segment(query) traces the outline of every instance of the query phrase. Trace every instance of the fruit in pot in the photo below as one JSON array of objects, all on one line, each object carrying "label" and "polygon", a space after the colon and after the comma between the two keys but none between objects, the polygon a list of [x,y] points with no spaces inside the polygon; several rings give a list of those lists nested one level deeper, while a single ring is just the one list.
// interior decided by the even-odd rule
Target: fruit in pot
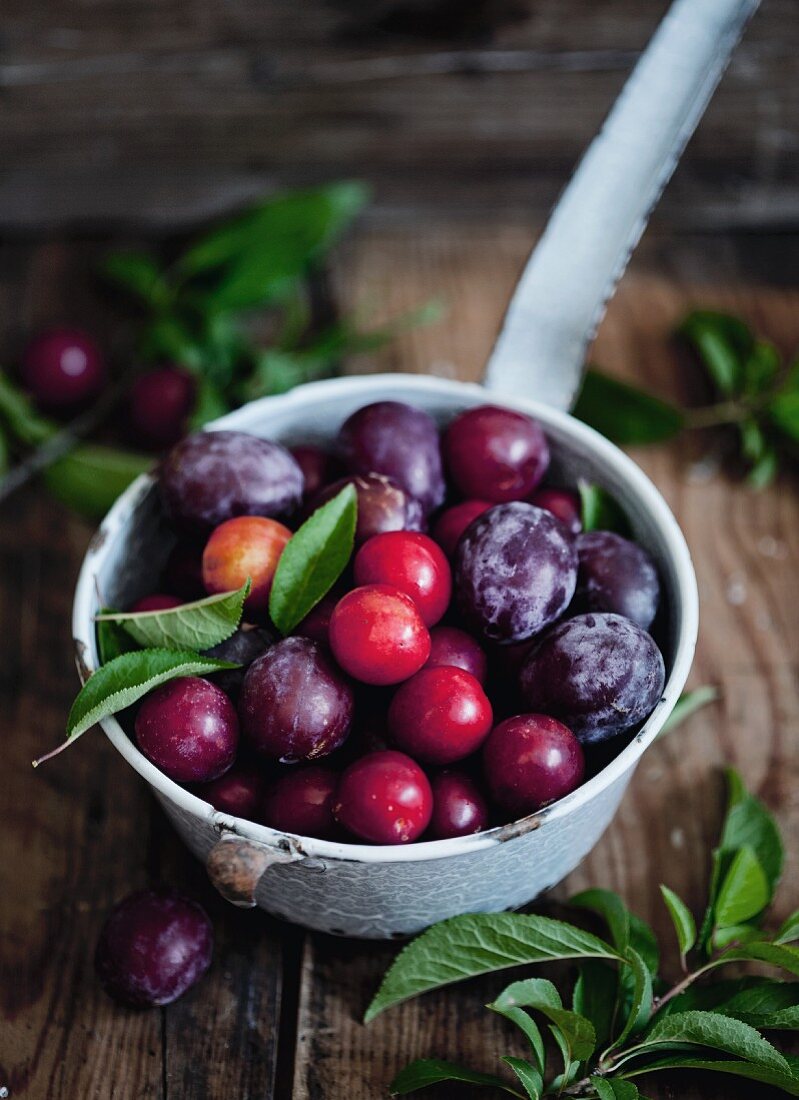
[{"label": "fruit in pot", "polygon": [[246,671],[253,662],[262,655],[277,641],[279,636],[270,629],[246,625],[237,629],[233,635],[205,651],[206,656],[234,663],[239,667],[220,671],[214,674],[214,683],[222,689],[234,702],[238,699]]},{"label": "fruit in pot", "polygon": [[209,919],[200,905],[174,892],[145,890],[130,894],[112,909],[103,926],[95,951],[95,970],[104,989],[115,999],[127,1005],[139,1008],[169,1004],[178,998],[201,978],[210,965],[213,951],[213,932]]},{"label": "fruit in pot", "polygon": [[194,406],[196,390],[195,379],[189,371],[177,365],[168,365],[155,368],[140,375],[135,379],[130,389],[128,403],[128,414],[129,424],[137,443],[158,449],[171,446],[178,442],[187,430],[188,420]]},{"label": "fruit in pot", "polygon": [[399,687],[390,704],[388,721],[394,743],[402,750],[423,763],[448,764],[464,758],[477,750],[490,731],[493,717],[491,705],[479,682],[465,670],[450,666],[423,669]]},{"label": "fruit in pot", "polygon": [[458,542],[464,532],[474,519],[493,506],[490,502],[478,500],[467,500],[453,506],[444,511],[435,522],[432,533],[435,540],[449,558],[454,557]]},{"label": "fruit in pot", "polygon": [[579,536],[576,542],[579,562],[574,608],[583,612],[610,612],[625,616],[647,631],[655,618],[660,596],[660,587],[656,569],[650,556],[641,546],[610,531],[593,531]]},{"label": "fruit in pot", "polygon": [[547,510],[557,517],[572,535],[577,535],[582,531],[581,504],[579,494],[570,490],[553,488],[540,488],[530,496],[529,502],[538,507]]},{"label": "fruit in pot", "polygon": [[163,582],[167,590],[174,593],[185,601],[191,601],[202,598],[206,594],[202,577],[202,561],[203,541],[183,540],[177,542],[170,552],[163,573]]},{"label": "fruit in pot", "polygon": [[354,562],[354,578],[357,585],[381,584],[390,585],[409,596],[416,606],[425,624],[429,627],[441,620],[449,605],[452,588],[452,578],[449,564],[440,547],[426,535],[417,532],[399,531],[375,535],[359,549]]},{"label": "fruit in pot", "polygon": [[169,594],[161,593],[155,593],[142,597],[133,603],[129,609],[131,613],[155,612],[172,609],[182,605],[183,601],[177,597]]},{"label": "fruit in pot", "polygon": [[374,472],[387,476],[420,503],[426,515],[443,502],[445,490],[438,430],[432,418],[421,409],[397,401],[382,401],[365,406],[351,415],[341,427],[337,441],[337,451],[351,473],[364,475]]},{"label": "fruit in pot", "polygon": [[491,732],[483,748],[483,768],[491,796],[498,806],[515,817],[525,816],[573,791],[583,780],[585,768],[584,757],[580,742],[566,726],[551,717],[540,714],[521,714],[503,721]]},{"label": "fruit in pot", "polygon": [[233,764],[238,743],[239,727],[235,709],[226,694],[210,681],[197,677],[180,677],[162,685],[143,698],[135,719],[135,737],[141,752],[170,778],[181,783],[209,782],[223,775]]},{"label": "fruit in pot", "polygon": [[21,379],[41,409],[56,412],[73,412],[87,405],[98,396],[106,383],[107,369],[103,356],[96,342],[86,333],[77,329],[57,328],[42,333],[33,339],[24,350],[21,363]]},{"label": "fruit in pot", "polygon": [[281,554],[292,535],[292,531],[276,520],[255,516],[241,516],[225,521],[214,529],[203,551],[202,566],[204,586],[209,594],[228,592],[240,588],[249,576],[253,584],[245,602],[245,613],[260,615],[267,611],[272,584]]},{"label": "fruit in pot", "polygon": [[210,803],[215,810],[252,821],[259,821],[260,809],[265,787],[264,777],[260,771],[252,767],[236,764],[221,777],[207,784],[196,787],[195,792],[197,796]]},{"label": "fruit in pot", "polygon": [[446,465],[455,484],[464,497],[500,503],[525,499],[538,485],[549,466],[549,447],[543,430],[537,422],[524,415],[501,407],[487,405],[470,409],[462,413],[451,422],[442,438]]},{"label": "fruit in pot", "polygon": [[333,752],[344,742],[350,730],[353,713],[353,693],[351,685],[331,661],[319,644],[307,638],[289,637],[276,644],[250,666],[245,676],[239,700],[239,710],[243,734],[249,744],[259,755],[287,763],[314,760]]},{"label": "fruit in pot", "polygon": [[185,438],[171,450],[162,463],[159,482],[161,495],[167,512],[181,530],[205,535],[223,522],[236,516],[248,515],[275,518],[292,513],[300,503],[303,489],[302,471],[290,453],[281,445],[246,433],[233,431],[197,432]]},{"label": "fruit in pot", "polygon": [[413,601],[398,589],[385,585],[368,585],[351,590],[336,605],[330,620],[329,639],[334,657],[344,670],[356,679],[372,685],[390,685],[408,679],[424,665],[430,653],[430,635]]},{"label": "fruit in pot", "polygon": [[326,594],[311,610],[297,626],[293,632],[297,635],[309,638],[329,648],[329,624],[334,609],[342,593],[330,591]]},{"label": "fruit in pot", "polygon": [[357,495],[357,522],[355,534],[355,543],[358,547],[371,538],[384,532],[405,530],[418,531],[424,527],[424,516],[420,504],[389,478],[376,473],[343,478],[328,486],[312,500],[305,510],[306,516],[334,497],[348,484],[353,484]]},{"label": "fruit in pot", "polygon": [[334,816],[342,826],[357,837],[375,844],[394,844],[407,843],[418,839],[429,825],[433,808],[433,796],[429,780],[417,763],[404,753],[391,750],[370,753],[357,760],[347,768],[340,779],[334,803]]},{"label": "fruit in pot", "polygon": [[455,666],[462,669],[474,676],[481,685],[485,684],[487,673],[487,656],[477,641],[464,631],[454,627],[437,626],[430,632],[431,650],[425,667]]},{"label": "fruit in pot", "polygon": [[446,768],[432,778],[433,810],[429,830],[430,839],[448,839],[465,836],[480,832],[487,828],[489,823],[489,814],[487,802],[475,780],[465,772]]},{"label": "fruit in pot", "polygon": [[324,839],[330,837],[335,831],[336,824],[333,814],[334,798],[339,778],[337,772],[331,768],[320,765],[293,767],[277,778],[269,787],[263,800],[261,818],[264,824],[274,829],[299,835]]},{"label": "fruit in pot", "polygon": [[504,643],[518,642],[534,636],[561,615],[572,599],[577,579],[577,556],[572,539],[552,514],[522,501],[494,506],[470,525],[458,544],[454,572],[457,603],[467,623],[482,637]]},{"label": "fruit in pot", "polygon": [[341,468],[332,455],[319,447],[308,445],[291,447],[290,452],[298,464],[302,472],[304,480],[304,487],[303,496],[305,500],[311,499],[328,483],[341,476]]},{"label": "fruit in pot", "polygon": [[633,622],[616,614],[584,614],[555,625],[535,644],[522,667],[520,678],[521,693],[530,709],[549,714],[565,723],[584,744],[604,740],[636,725],[649,716],[662,694],[665,678],[664,660],[652,637]]}]

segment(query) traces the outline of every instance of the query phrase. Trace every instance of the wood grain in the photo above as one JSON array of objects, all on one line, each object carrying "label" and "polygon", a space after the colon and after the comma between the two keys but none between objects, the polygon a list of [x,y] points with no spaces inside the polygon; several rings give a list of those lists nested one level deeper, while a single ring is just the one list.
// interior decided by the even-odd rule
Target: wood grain
[{"label": "wood grain", "polygon": [[[29,759],[58,740],[76,683],[70,659],[69,616],[72,583],[90,532],[33,489],[6,504],[0,526],[0,684],[4,717],[4,774],[14,802],[0,841],[0,1081],[13,1099],[179,1100],[377,1100],[396,1071],[414,1056],[448,1056],[487,1070],[496,1069],[498,1052],[523,1052],[515,1035],[482,1007],[503,981],[487,978],[395,1008],[366,1028],[358,1022],[396,948],[303,934],[256,913],[235,911],[214,896],[202,870],[170,831],[140,782],[97,732],[34,774]],[[796,662],[799,628],[794,611],[799,550],[799,485],[787,474],[765,494],[750,494],[724,465],[717,435],[635,453],[673,507],[694,553],[702,601],[702,627],[692,681],[719,684],[722,700],[649,749],[611,827],[591,855],[548,900],[548,906],[589,885],[618,890],[634,910],[653,923],[667,948],[666,971],[676,973],[676,952],[656,885],[664,879],[698,910],[705,890],[708,852],[717,834],[723,803],[722,765],[732,762],[777,815],[790,852],[776,916],[796,907],[799,881],[794,839],[799,833],[799,692]],[[439,296],[447,309],[440,322],[403,333],[389,349],[349,364],[353,371],[408,369],[476,380],[534,234],[513,224],[449,226],[367,227],[338,252],[332,282],[344,306],[357,305],[377,322]],[[691,303],[714,304],[739,311],[789,352],[799,343],[798,239],[790,236],[659,237],[650,234],[611,307],[592,354],[605,368],[683,402],[703,400],[702,381],[668,340],[673,323]],[[214,967],[200,986],[167,1010],[136,1014],[116,1008],[94,983],[90,959],[99,925],[111,902],[140,884],[169,881],[200,898],[213,917],[217,941]],[[0,249],[0,324],[10,339],[34,324],[71,318],[122,338],[90,274],[102,242],[55,241],[32,247],[20,243]],[[691,1099],[751,1098],[752,1091],[698,1077],[647,1082],[647,1096]]]},{"label": "wood grain", "polygon": [[[41,229],[87,222],[143,223],[164,228],[194,222],[282,185],[356,174],[373,182],[381,208],[406,217],[460,211],[483,218],[487,210],[539,217],[549,208],[667,6],[662,0],[473,0],[461,4],[448,0],[305,0],[300,8],[283,0],[237,0],[222,6],[209,0],[162,0],[157,5],[108,0],[87,4],[9,0],[3,8],[0,95],[0,227]],[[799,130],[799,101],[795,94],[799,32],[793,0],[765,0],[664,201],[662,217],[670,223],[764,225],[798,219],[796,135]]]}]

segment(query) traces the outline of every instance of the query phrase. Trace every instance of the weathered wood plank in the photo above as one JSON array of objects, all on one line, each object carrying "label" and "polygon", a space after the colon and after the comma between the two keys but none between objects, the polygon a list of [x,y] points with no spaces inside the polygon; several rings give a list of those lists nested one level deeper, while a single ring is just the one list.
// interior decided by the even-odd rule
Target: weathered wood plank
[{"label": "weathered wood plank", "polygon": [[[0,59],[0,124],[4,171],[0,186],[0,226],[41,228],[97,219],[165,226],[190,223],[282,185],[356,174],[373,182],[381,206],[396,213],[513,211],[539,217],[548,209],[664,10],[663,0],[614,0],[598,5],[587,0],[420,4],[394,0],[375,5],[314,0],[298,10],[284,0],[218,6],[202,0],[186,5],[173,0],[145,8],[118,0],[89,5],[26,5],[14,0],[4,19],[4,49]],[[791,0],[769,0],[755,20],[663,204],[664,219],[761,224],[798,219],[796,152],[799,103],[794,93],[799,27]]]},{"label": "weathered wood plank", "polygon": [[[788,476],[766,493],[752,494],[722,470],[704,480],[696,463],[714,444],[707,438],[692,444],[638,450],[635,456],[663,491],[683,526],[696,563],[702,602],[702,628],[692,681],[719,684],[724,698],[648,751],[613,824],[591,855],[553,894],[556,901],[591,885],[618,890],[639,915],[653,923],[667,948],[667,973],[679,973],[668,916],[658,899],[657,884],[665,880],[699,911],[706,890],[709,852],[717,835],[723,804],[722,765],[734,764],[776,813],[785,837],[798,835],[799,805],[794,795],[799,777],[799,693],[795,668],[799,626],[792,612],[799,555],[797,478]],[[504,985],[503,978],[484,980],[400,1006],[366,1028],[358,1022],[392,954],[391,949],[342,944],[314,935],[309,938],[303,974],[295,1096],[368,1098],[383,1095],[391,1075],[414,1056],[448,1057],[487,1070],[497,1070],[497,1053],[515,1050],[515,1040],[481,1006]],[[451,313],[436,326],[404,334],[395,346],[359,364],[359,369],[408,369],[476,379],[499,322],[507,294],[532,242],[523,230],[481,228],[462,236],[433,230],[415,234],[377,231],[357,239],[340,266],[340,290],[345,302],[368,297],[387,315],[417,304],[437,291],[449,301]],[[620,289],[597,340],[593,356],[607,368],[675,399],[694,399],[701,390],[694,373],[667,341],[675,322],[690,305],[699,301],[740,312],[787,349],[799,343],[799,294],[744,285],[747,255],[732,248],[681,245],[679,275],[665,279],[657,241],[650,241]],[[652,1097],[747,1097],[751,1090],[706,1078],[646,1082]],[[792,851],[777,906],[778,917],[795,906],[799,876],[796,853]],[[706,278],[732,282],[733,290],[709,286]],[[773,262],[779,270],[779,245],[774,245]]]}]

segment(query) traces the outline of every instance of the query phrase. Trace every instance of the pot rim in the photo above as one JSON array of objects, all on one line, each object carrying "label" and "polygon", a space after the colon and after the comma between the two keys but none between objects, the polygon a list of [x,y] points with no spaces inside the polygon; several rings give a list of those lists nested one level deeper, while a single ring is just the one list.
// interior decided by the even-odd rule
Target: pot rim
[{"label": "pot rim", "polygon": [[[181,811],[212,826],[219,833],[231,832],[262,844],[316,859],[380,864],[420,862],[473,853],[524,834],[567,815],[595,797],[634,766],[659,733],[677,701],[692,664],[698,629],[698,591],[694,569],[684,536],[661,494],[643,471],[625,453],[594,430],[566,413],[527,398],[507,397],[479,385],[423,375],[394,373],[342,377],[302,385],[283,395],[259,399],[208,425],[208,429],[248,430],[256,425],[263,407],[288,409],[321,400],[331,388],[354,396],[372,396],[381,388],[423,391],[446,398],[466,392],[483,397],[485,401],[523,410],[588,447],[606,467],[616,471],[635,493],[662,534],[674,566],[680,620],[671,670],[657,706],[630,743],[602,770],[564,798],[517,821],[464,837],[399,845],[369,845],[323,840],[289,834],[214,810],[211,805],[167,777],[141,753],[112,715],[99,723],[115,748],[158,794]],[[99,666],[93,617],[98,603],[95,581],[99,566],[128,514],[151,489],[156,479],[152,473],[139,476],[116,501],[91,541],[79,573],[73,607],[73,634],[79,675],[83,681]]]}]

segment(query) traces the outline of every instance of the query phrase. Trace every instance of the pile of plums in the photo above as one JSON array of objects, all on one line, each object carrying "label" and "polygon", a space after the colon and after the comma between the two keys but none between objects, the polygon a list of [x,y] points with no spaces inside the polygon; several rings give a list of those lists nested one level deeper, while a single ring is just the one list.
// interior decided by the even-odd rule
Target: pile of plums
[{"label": "pile of plums", "polygon": [[[303,836],[384,844],[459,837],[522,817],[572,792],[592,767],[593,746],[633,730],[651,713],[664,687],[664,661],[649,631],[658,609],[660,581],[646,550],[612,531],[581,532],[579,496],[571,489],[545,483],[551,456],[541,425],[517,412],[494,406],[471,407],[440,430],[428,413],[405,404],[384,400],[361,408],[348,418],[328,450],[303,445],[290,450],[275,442],[231,430],[194,434],[177,443],[160,466],[160,495],[178,537],[162,578],[134,609],[150,610],[252,583],[240,629],[211,653],[238,663],[241,668],[208,678],[184,677],[164,684],[141,701],[133,731],[141,751],[173,780],[187,786],[219,810]],[[354,552],[345,573],[289,637],[281,638],[268,618],[269,593],[281,553],[299,524],[346,485],[354,485],[358,507]]]}]

